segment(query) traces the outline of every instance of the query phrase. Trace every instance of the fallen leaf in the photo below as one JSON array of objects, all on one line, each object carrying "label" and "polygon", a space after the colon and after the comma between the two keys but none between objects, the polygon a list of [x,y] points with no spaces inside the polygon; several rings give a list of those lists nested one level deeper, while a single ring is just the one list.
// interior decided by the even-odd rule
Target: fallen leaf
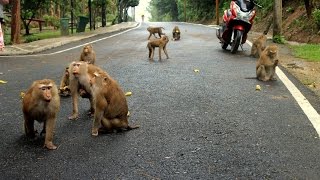
[{"label": "fallen leaf", "polygon": [[125,96],[131,96],[132,94],[132,92],[127,92],[126,91]]},{"label": "fallen leaf", "polygon": [[6,81],[0,80],[0,84],[6,84],[8,82]]},{"label": "fallen leaf", "polygon": [[194,69],[194,72],[198,73],[199,71],[199,69]]},{"label": "fallen leaf", "polygon": [[256,85],[256,91],[260,91],[261,90],[261,86],[260,85]]},{"label": "fallen leaf", "polygon": [[24,92],[20,92],[20,97],[23,99],[25,95],[25,93]]}]

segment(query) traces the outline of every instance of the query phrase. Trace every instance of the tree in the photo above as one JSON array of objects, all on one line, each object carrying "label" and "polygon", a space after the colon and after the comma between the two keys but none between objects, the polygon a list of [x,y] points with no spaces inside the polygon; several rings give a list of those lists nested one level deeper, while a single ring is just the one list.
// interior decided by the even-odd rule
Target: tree
[{"label": "tree", "polygon": [[150,12],[152,21],[178,21],[178,15],[179,17],[178,8],[177,0],[161,0],[163,1],[155,0],[151,0],[150,3],[150,5],[147,10]]},{"label": "tree", "polygon": [[273,39],[275,39],[275,37],[281,37],[282,31],[282,2],[278,0],[274,0],[274,7],[273,11],[274,9],[273,22],[274,20],[273,25]]},{"label": "tree", "polygon": [[127,21],[127,16],[128,12],[127,12],[129,7],[134,7],[138,5],[139,4],[139,0],[118,0],[118,5],[117,3],[118,11],[118,23],[120,23],[124,21]]},{"label": "tree", "polygon": [[23,23],[23,25],[25,29],[26,35],[30,35],[29,26],[31,22],[31,18],[32,19],[36,18],[39,13],[39,9],[49,9],[50,3],[51,5],[52,0],[21,0],[21,19]]},{"label": "tree", "polygon": [[12,44],[19,44],[20,42],[20,23],[20,0],[13,0],[12,2],[13,6],[12,11],[11,30],[11,40]]},{"label": "tree", "polygon": [[313,6],[311,2],[309,1],[311,0],[304,0],[304,2],[307,14],[307,17],[310,18],[311,16]]},{"label": "tree", "polygon": [[209,18],[211,21],[214,15],[215,1],[213,0],[203,0],[199,1],[189,0],[151,0],[148,9],[151,15],[151,20],[154,21],[186,21],[184,20],[199,21],[208,20]]}]

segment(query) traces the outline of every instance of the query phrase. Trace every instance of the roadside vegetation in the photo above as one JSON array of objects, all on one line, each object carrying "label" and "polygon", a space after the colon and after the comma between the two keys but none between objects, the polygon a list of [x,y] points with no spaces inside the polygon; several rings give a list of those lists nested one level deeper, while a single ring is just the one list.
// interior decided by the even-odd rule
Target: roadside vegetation
[{"label": "roadside vegetation", "polygon": [[299,45],[291,46],[291,47],[294,51],[294,55],[297,57],[307,60],[307,61],[320,62],[320,45],[318,44],[302,44],[304,45]]},{"label": "roadside vegetation", "polygon": [[[320,43],[320,1],[310,0],[282,0],[283,10],[283,35],[274,37],[273,41],[276,43],[283,44],[287,41],[295,41],[310,44],[296,46],[292,46],[295,56],[308,60],[320,61],[320,46],[315,44]],[[152,14],[151,21],[180,21],[195,22],[211,24],[215,24],[216,17],[215,16],[215,1],[209,0],[196,1],[192,0],[151,0],[148,10]],[[255,19],[255,23],[253,27],[254,31],[262,32],[266,30],[272,33],[272,24],[268,29],[267,24],[272,21],[273,11],[272,12],[274,0],[256,0],[257,4],[261,5],[263,8],[257,8],[257,14]],[[224,10],[229,8],[230,1],[225,1],[219,0],[219,13],[220,23]]]},{"label": "roadside vegetation", "polygon": [[[90,15],[89,6],[89,1],[91,8],[91,29],[95,29],[101,27],[106,27],[107,25],[130,21],[133,17],[128,17],[128,11],[129,7],[134,7],[139,5],[139,0],[67,0],[20,0],[20,17],[21,25],[20,42],[25,43],[48,38],[52,38],[61,36],[60,30],[61,22],[61,18],[68,18],[69,20],[68,26],[70,30],[73,23],[74,28],[73,33],[76,33],[77,25],[81,24],[80,16],[88,19],[88,22],[84,23],[86,28],[85,31],[90,31],[88,23]],[[4,30],[4,34],[5,44],[12,44],[11,39],[12,39],[11,28],[15,28],[15,24],[11,24],[11,16],[13,16],[14,4],[12,0],[10,4],[5,6],[5,16],[4,18],[6,23],[3,28]],[[41,21],[41,32],[40,27],[39,21]]]}]

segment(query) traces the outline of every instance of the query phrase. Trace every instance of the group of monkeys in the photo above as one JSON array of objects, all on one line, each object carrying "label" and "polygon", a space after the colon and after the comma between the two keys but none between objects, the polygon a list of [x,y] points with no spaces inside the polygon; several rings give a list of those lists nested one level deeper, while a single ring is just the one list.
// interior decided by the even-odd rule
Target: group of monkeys
[{"label": "group of monkeys", "polygon": [[[94,118],[91,131],[92,136],[96,136],[100,133],[107,132],[111,132],[114,130],[132,130],[140,126],[133,126],[128,124],[128,117],[129,113],[126,98],[124,93],[117,82],[105,71],[99,67],[95,65],[96,56],[91,44],[83,46],[79,61],[72,62],[66,68],[61,81],[59,89],[53,80],[49,79],[38,80],[34,81],[23,97],[22,104],[22,109],[24,117],[24,127],[27,137],[36,138],[37,132],[34,128],[34,120],[43,123],[43,129],[40,134],[45,134],[45,138],[44,147],[51,150],[58,148],[53,143],[53,137],[56,120],[60,107],[60,96],[72,96],[73,112],[69,119],[74,120],[79,117],[78,106],[78,99],[80,95],[83,98],[88,98],[90,102],[90,109],[88,115],[93,116]],[[256,64],[256,73],[257,79],[264,81],[275,80],[275,69],[278,64],[278,49],[276,45],[272,45],[266,46],[267,37],[262,33],[253,43],[251,51],[251,55],[259,58]],[[161,48],[169,59],[166,49],[166,45],[170,39],[162,31],[163,27],[147,27],[150,34],[148,38],[149,59],[153,60],[155,47],[159,47],[159,60],[161,60]],[[180,40],[180,30],[176,25],[173,30],[173,40]],[[156,32],[161,37],[150,40],[152,33],[155,37]]]},{"label": "group of monkeys", "polygon": [[94,65],[96,56],[94,51],[91,45],[87,45],[83,47],[79,61],[71,62],[64,72],[59,89],[53,80],[49,79],[38,80],[34,81],[23,97],[22,104],[22,109],[24,117],[24,126],[25,134],[30,138],[36,138],[37,132],[34,128],[34,120],[43,123],[43,129],[39,135],[45,134],[45,138],[44,147],[51,150],[57,149],[57,146],[53,142],[53,138],[56,120],[60,107],[60,96],[65,96],[72,95],[73,112],[69,119],[74,120],[79,117],[78,106],[78,100],[79,96],[90,99],[90,109],[88,115],[93,116],[94,118],[91,132],[92,136],[96,136],[100,133],[112,132],[114,130],[130,130],[140,127],[128,125],[128,117],[129,113],[126,98],[124,93],[117,82],[105,71],[98,66]]},{"label": "group of monkeys", "polygon": [[[168,60],[169,58],[169,57],[167,53],[166,46],[169,41],[169,37],[162,32],[163,27],[148,27],[147,30],[149,33],[148,42],[147,47],[149,51],[149,60],[153,60],[155,47],[158,47],[159,49],[159,60],[162,60],[161,55],[161,50],[163,50]],[[173,38],[171,38],[175,41],[176,40],[180,40],[180,30],[178,26],[175,26],[172,31]],[[159,35],[159,38],[149,40],[152,35],[155,37],[156,37],[155,33]]]},{"label": "group of monkeys", "polygon": [[278,47],[275,45],[271,45],[267,46],[266,44],[267,38],[265,34],[262,34],[257,38],[253,41],[251,52],[251,56],[258,58],[259,58],[256,63],[256,78],[261,81],[272,81],[276,80],[275,75],[275,69],[279,62],[278,57]]}]

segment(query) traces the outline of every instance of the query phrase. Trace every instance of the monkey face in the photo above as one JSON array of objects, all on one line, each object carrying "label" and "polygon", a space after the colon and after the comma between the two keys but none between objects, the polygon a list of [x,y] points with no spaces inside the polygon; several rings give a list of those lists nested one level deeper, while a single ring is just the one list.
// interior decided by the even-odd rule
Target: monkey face
[{"label": "monkey face", "polygon": [[90,82],[89,82],[91,86],[92,87],[96,88],[98,87],[102,87],[104,79],[104,77],[100,74],[97,72],[96,71],[90,79]]},{"label": "monkey face", "polygon": [[84,45],[83,51],[84,53],[88,53],[92,52],[92,46],[90,45],[86,45],[85,47]]},{"label": "monkey face", "polygon": [[51,94],[52,84],[40,84],[39,86],[39,90],[43,93],[39,93],[46,102],[50,102],[52,98],[52,92]]},{"label": "monkey face", "polygon": [[80,73],[80,67],[82,63],[78,62],[74,62],[72,65],[72,74],[76,77],[78,77]]}]

